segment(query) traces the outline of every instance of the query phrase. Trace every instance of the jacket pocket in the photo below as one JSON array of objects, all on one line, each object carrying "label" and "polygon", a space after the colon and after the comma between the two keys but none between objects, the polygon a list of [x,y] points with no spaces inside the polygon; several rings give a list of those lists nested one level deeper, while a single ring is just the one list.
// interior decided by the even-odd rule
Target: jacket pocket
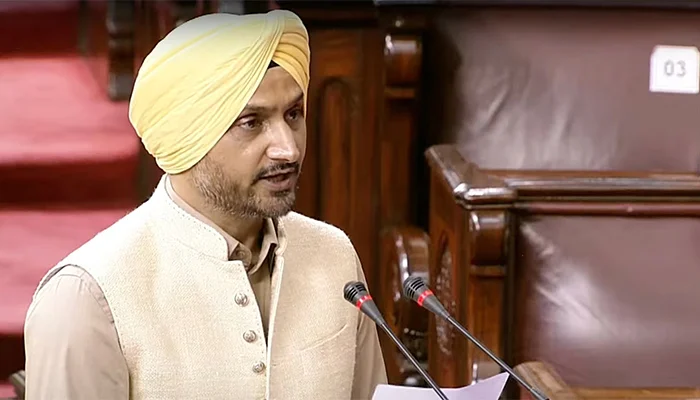
[{"label": "jacket pocket", "polygon": [[345,323],[339,330],[332,334],[319,339],[305,346],[300,350],[300,354],[308,351],[312,351],[338,338],[343,335],[346,330],[349,329],[350,324]]}]

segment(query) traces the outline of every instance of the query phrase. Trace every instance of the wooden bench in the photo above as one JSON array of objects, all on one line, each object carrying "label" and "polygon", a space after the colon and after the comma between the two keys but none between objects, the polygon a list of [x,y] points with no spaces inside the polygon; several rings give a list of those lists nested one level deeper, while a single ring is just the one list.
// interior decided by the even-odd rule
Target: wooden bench
[{"label": "wooden bench", "polygon": [[[649,396],[662,393],[669,398],[685,398],[695,392],[695,366],[700,362],[700,322],[695,306],[700,300],[700,293],[692,283],[700,279],[700,175],[687,173],[662,173],[579,171],[485,170],[466,160],[456,145],[439,145],[428,149],[427,158],[431,168],[429,241],[417,228],[395,229],[393,243],[411,242],[412,249],[421,249],[420,255],[393,264],[392,281],[384,290],[398,289],[408,273],[425,274],[423,260],[429,259],[430,286],[452,314],[478,338],[508,362],[526,372],[531,383],[538,384],[539,371],[556,371],[557,380],[582,389],[571,391],[584,400],[598,396]],[[430,317],[427,333],[429,372],[444,387],[462,386],[499,372],[490,359],[442,321]],[[418,316],[417,307],[409,308],[397,300],[393,308]],[[546,362],[547,368],[529,362]],[[407,317],[400,314],[395,320],[404,321]],[[413,322],[414,326],[425,326],[424,322]],[[648,391],[657,386],[662,391]]]}]

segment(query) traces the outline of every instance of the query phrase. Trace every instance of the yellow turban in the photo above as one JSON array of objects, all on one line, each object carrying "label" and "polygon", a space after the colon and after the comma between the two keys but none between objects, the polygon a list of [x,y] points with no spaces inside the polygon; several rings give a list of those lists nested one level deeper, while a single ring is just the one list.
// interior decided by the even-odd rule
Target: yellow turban
[{"label": "yellow turban", "polygon": [[161,169],[170,174],[176,174],[187,170],[199,162],[221,138],[238,117],[260,84],[272,60],[290,74],[302,89],[306,101],[309,78],[310,51],[307,32],[301,20],[292,12],[275,10],[265,14],[238,15],[228,14],[209,14],[191,20],[179,26],[162,39],[145,59],[136,79],[129,107],[129,118],[148,152],[153,155]]}]

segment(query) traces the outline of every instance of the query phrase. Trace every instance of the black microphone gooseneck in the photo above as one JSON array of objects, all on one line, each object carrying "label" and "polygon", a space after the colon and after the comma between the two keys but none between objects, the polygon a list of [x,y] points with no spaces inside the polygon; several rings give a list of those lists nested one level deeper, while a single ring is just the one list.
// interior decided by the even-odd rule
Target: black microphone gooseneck
[{"label": "black microphone gooseneck", "polygon": [[346,284],[344,288],[344,298],[356,307],[376,323],[391,339],[403,354],[412,364],[426,381],[429,385],[437,394],[441,400],[449,400],[448,398],[423,368],[389,327],[372,298],[369,294],[365,286],[362,282],[351,281]]},{"label": "black microphone gooseneck", "polygon": [[514,371],[503,361],[492,352],[476,338],[454,318],[448,312],[424,281],[419,277],[413,276],[406,279],[403,284],[403,291],[405,296],[414,301],[422,307],[446,320],[480,349],[485,353],[511,376],[520,384],[533,395],[536,400],[549,400],[549,398],[531,386]]}]

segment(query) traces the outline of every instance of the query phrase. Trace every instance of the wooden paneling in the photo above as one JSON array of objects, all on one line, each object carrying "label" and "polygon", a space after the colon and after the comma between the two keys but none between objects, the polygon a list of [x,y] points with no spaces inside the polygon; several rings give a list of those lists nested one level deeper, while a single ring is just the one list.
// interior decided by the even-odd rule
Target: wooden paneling
[{"label": "wooden paneling", "polygon": [[415,219],[416,192],[420,189],[419,182],[416,178],[415,156],[423,151],[418,148],[418,118],[423,52],[423,42],[421,33],[425,23],[424,18],[414,13],[387,12],[382,18],[383,32],[383,69],[384,83],[382,96],[383,102],[383,113],[376,116],[381,118],[382,128],[379,146],[380,150],[380,220],[382,226],[396,226]]},{"label": "wooden paneling", "polygon": [[[379,76],[376,71],[364,69],[370,62],[367,58],[376,58],[379,53],[379,29],[312,29],[310,35],[312,54],[311,79],[308,98],[309,109],[307,123],[307,153],[299,186],[296,209],[301,213],[315,217],[342,228],[354,241],[359,257],[368,266],[376,256],[376,248],[370,244],[372,238],[377,239],[376,212],[374,205],[374,190],[378,183],[378,177],[375,171],[377,130],[376,119],[373,115],[377,107],[376,92],[379,86]],[[370,289],[375,285],[372,273],[367,272]]]}]

